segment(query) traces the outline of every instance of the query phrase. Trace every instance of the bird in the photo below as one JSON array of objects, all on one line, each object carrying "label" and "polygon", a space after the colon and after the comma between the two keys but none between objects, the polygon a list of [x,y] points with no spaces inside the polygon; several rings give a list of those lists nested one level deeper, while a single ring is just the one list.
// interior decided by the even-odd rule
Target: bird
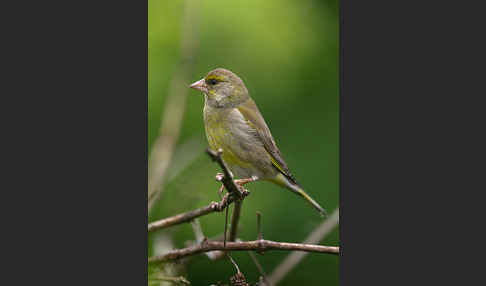
[{"label": "bird", "polygon": [[210,148],[214,150],[223,149],[222,158],[232,173],[239,179],[234,181],[240,185],[259,180],[272,182],[289,190],[302,197],[316,209],[322,217],[328,216],[326,211],[312,198],[306,193],[291,173],[264,119],[255,102],[250,96],[248,90],[241,78],[229,70],[222,68],[217,68],[207,73],[205,77],[193,83],[189,87],[203,93],[205,100],[203,112],[205,132]]}]

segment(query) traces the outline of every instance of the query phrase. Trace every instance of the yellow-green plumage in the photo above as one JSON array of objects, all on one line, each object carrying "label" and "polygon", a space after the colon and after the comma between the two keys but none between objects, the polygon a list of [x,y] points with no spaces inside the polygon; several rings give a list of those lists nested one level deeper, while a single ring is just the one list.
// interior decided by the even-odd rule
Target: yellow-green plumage
[{"label": "yellow-green plumage", "polygon": [[220,68],[212,71],[204,78],[190,86],[205,93],[204,120],[206,133],[209,145],[214,150],[223,149],[223,159],[236,177],[241,178],[248,178],[255,177],[260,180],[267,180],[287,188],[301,196],[305,199],[322,214],[326,214],[324,209],[305,193],[290,172],[271,134],[269,129],[255,103],[250,97],[244,84],[240,78],[230,71]]},{"label": "yellow-green plumage", "polygon": [[210,111],[204,113],[206,135],[207,135],[208,142],[211,149],[216,150],[220,149],[224,150],[222,156],[224,161],[229,165],[237,165],[243,168],[251,168],[252,164],[243,160],[238,156],[236,151],[233,151],[235,145],[236,147],[238,143],[227,131],[232,127],[227,125],[232,123],[225,119],[225,112],[208,112]]}]

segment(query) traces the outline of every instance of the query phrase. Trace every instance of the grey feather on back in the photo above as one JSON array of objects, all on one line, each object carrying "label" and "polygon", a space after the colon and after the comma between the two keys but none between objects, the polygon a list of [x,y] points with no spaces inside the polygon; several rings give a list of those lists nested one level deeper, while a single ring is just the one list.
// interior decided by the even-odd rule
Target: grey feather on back
[{"label": "grey feather on back", "polygon": [[291,181],[293,184],[299,185],[291,173],[281,154],[269,129],[255,102],[249,97],[248,100],[238,106],[237,108],[245,118],[256,130],[260,140],[262,141],[267,152],[270,154],[283,170],[283,172],[276,167],[275,168]]}]

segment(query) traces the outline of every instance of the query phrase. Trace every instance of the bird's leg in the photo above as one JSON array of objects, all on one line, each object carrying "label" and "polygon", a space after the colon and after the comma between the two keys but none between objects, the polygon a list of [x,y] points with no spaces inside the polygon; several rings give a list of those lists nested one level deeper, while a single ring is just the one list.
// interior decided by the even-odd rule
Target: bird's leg
[{"label": "bird's leg", "polygon": [[256,176],[251,176],[253,177],[242,179],[240,179],[234,180],[235,183],[241,186],[250,182],[253,182],[258,180],[258,177]]},{"label": "bird's leg", "polygon": [[[234,180],[234,183],[240,186],[242,186],[245,184],[259,180],[257,176],[253,176],[249,178],[239,179]],[[222,173],[217,173],[216,176],[216,180],[220,182],[221,182],[224,176],[224,174]],[[222,198],[222,195],[225,188],[224,184],[223,183],[218,192],[219,197]]]}]

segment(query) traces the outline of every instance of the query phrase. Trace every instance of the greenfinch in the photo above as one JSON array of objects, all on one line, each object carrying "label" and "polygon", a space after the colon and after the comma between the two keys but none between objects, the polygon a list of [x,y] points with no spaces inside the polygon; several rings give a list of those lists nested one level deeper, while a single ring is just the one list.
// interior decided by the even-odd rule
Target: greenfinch
[{"label": "greenfinch", "polygon": [[209,146],[214,150],[223,149],[222,157],[233,174],[240,179],[235,182],[242,184],[258,180],[263,180],[272,182],[288,189],[302,197],[314,207],[323,216],[327,215],[325,210],[303,190],[291,173],[281,154],[269,129],[256,104],[249,95],[244,83],[237,75],[230,71],[222,68],[218,68],[211,71],[202,79],[189,86],[201,92],[205,95],[204,116],[204,124]]}]

